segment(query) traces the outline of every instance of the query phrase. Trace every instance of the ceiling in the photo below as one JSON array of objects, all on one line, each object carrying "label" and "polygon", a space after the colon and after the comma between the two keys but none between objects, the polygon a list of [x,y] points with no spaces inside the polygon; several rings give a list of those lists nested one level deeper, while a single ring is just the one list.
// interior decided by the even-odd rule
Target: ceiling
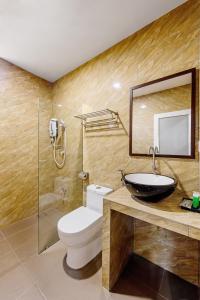
[{"label": "ceiling", "polygon": [[38,1],[32,0],[0,0],[0,57],[11,62],[40,77],[52,82],[89,60],[118,42],[179,5],[185,2],[184,0],[42,0]]}]

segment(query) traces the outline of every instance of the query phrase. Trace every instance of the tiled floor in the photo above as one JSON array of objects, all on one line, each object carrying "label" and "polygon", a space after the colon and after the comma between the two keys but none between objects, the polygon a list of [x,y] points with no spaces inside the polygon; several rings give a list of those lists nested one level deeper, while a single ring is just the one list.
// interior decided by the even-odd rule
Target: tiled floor
[{"label": "tiled floor", "polygon": [[[19,222],[0,231],[0,300],[87,300],[135,300],[141,298],[117,294],[109,293],[101,287],[101,270],[87,280],[77,280],[70,277],[64,272],[62,261],[66,251],[60,242],[57,243],[41,254],[37,255],[37,218],[33,217]],[[144,300],[150,298],[142,298]]]},{"label": "tiled floor", "polygon": [[[74,279],[65,273],[62,262],[65,255],[66,251],[62,244],[58,242],[40,255],[37,254],[37,218],[33,217],[2,229],[0,232],[0,300],[96,300],[144,300],[151,299],[162,300],[166,299],[175,300],[189,300],[187,299],[198,300],[197,296],[193,290],[186,286],[186,290],[183,291],[183,282],[166,273],[160,267],[153,267],[145,263],[139,258],[135,257],[123,274],[120,280],[115,287],[113,293],[110,293],[101,287],[101,270],[87,280],[80,280]],[[177,296],[177,290],[182,291],[185,297]],[[153,292],[161,288],[163,297],[158,293]],[[148,289],[146,283],[152,287],[153,291]],[[170,276],[167,278],[163,277]]]}]

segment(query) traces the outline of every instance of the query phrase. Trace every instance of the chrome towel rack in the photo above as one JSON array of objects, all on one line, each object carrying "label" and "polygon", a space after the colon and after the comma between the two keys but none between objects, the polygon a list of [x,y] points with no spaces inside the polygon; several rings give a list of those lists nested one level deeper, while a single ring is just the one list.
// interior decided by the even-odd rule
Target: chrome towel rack
[{"label": "chrome towel rack", "polygon": [[101,130],[101,131],[106,130],[112,130],[121,129],[121,120],[120,120],[118,112],[108,109],[104,109],[104,110],[97,111],[89,113],[73,116],[82,120],[82,124],[84,127],[86,132],[96,131]]}]

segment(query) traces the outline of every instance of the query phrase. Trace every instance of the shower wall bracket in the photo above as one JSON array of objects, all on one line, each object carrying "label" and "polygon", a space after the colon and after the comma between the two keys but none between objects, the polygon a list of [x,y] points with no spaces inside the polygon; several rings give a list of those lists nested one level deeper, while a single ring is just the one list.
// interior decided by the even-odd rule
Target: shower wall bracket
[{"label": "shower wall bracket", "polygon": [[101,131],[122,129],[123,127],[122,123],[119,116],[118,112],[113,111],[109,109],[106,109],[102,110],[89,113],[73,116],[82,120],[82,124],[85,129],[85,132]]}]

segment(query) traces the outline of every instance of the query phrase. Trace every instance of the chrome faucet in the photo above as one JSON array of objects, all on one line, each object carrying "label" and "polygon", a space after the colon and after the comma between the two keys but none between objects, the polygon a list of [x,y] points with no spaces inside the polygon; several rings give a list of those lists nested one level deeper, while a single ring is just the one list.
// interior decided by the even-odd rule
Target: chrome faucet
[{"label": "chrome faucet", "polygon": [[120,170],[116,170],[121,173],[121,177],[122,185],[125,185],[124,180],[125,173],[123,169],[118,169]]},{"label": "chrome faucet", "polygon": [[125,174],[123,169],[119,169],[118,171],[119,173],[120,171],[122,178]]},{"label": "chrome faucet", "polygon": [[152,154],[153,161],[152,162],[152,170],[154,174],[159,174],[159,173],[156,166],[156,154],[160,153],[159,152],[157,145],[156,147],[150,146],[149,149],[149,154]]}]

